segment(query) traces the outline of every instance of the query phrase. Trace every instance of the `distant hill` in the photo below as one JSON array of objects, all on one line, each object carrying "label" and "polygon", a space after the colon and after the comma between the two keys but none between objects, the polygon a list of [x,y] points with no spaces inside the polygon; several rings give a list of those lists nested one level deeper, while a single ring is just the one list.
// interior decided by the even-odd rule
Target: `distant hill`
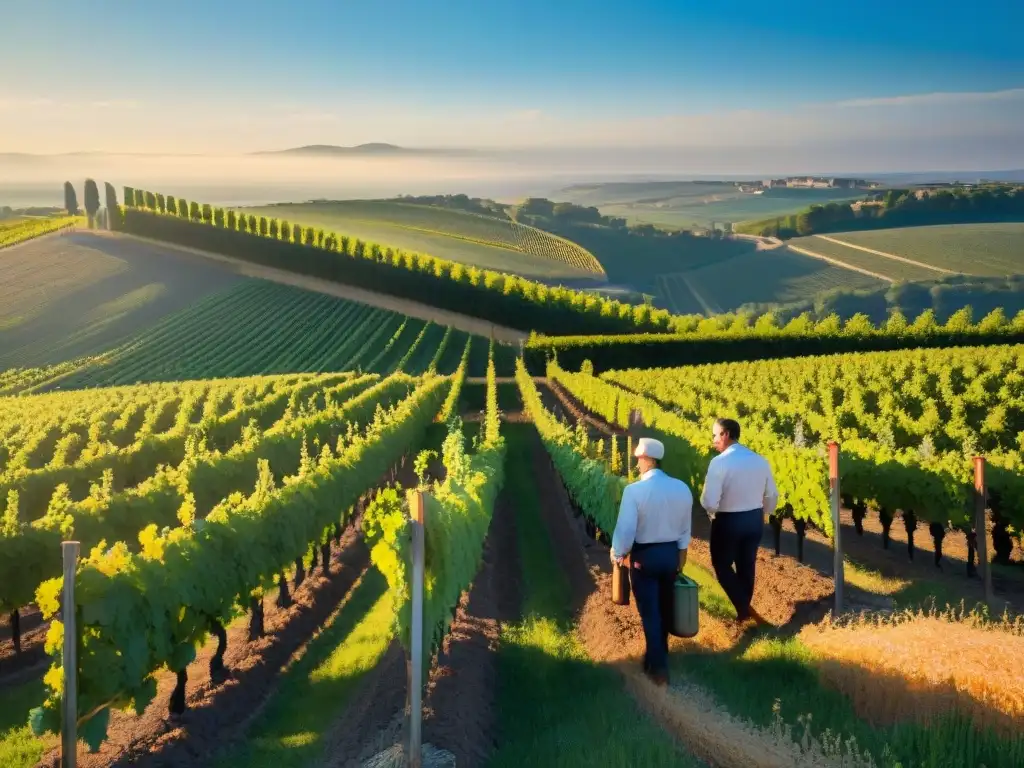
[{"label": "distant hill", "polygon": [[465,150],[430,148],[413,148],[403,147],[388,143],[375,142],[351,146],[328,145],[324,144],[308,145],[280,150],[271,150],[252,153],[258,155],[319,156],[339,156],[370,155],[374,156],[387,155],[442,155],[465,154]]},{"label": "distant hill", "polygon": [[461,195],[385,200],[319,200],[246,209],[254,214],[320,228],[383,245],[433,255],[463,264],[520,275],[552,284],[584,284],[588,287],[607,282],[604,270],[594,256],[578,245],[548,232],[511,220],[499,204]]}]

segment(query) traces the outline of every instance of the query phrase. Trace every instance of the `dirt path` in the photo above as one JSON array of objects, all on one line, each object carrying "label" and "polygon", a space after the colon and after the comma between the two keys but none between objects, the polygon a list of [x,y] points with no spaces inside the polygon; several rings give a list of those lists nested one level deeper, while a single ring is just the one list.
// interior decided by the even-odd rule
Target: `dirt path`
[{"label": "dirt path", "polygon": [[954,271],[910,259],[885,252],[858,245],[842,240],[819,234],[814,236],[825,241],[886,258],[891,260],[905,263],[937,272],[951,275],[960,274]]},{"label": "dirt path", "polygon": [[433,307],[418,302],[326,280],[252,263],[202,250],[167,244],[159,241],[123,233],[98,233],[88,232],[89,237],[111,237],[135,240],[163,250],[170,254],[185,253],[196,255],[228,265],[234,273],[289,285],[385,309],[486,337],[493,335],[497,340],[516,344],[527,339],[528,333],[493,324],[481,319]]},{"label": "dirt path", "polygon": [[[606,548],[586,536],[581,519],[573,517],[568,497],[538,438],[533,447],[534,472],[542,498],[549,499],[543,510],[546,525],[572,589],[574,604],[580,607],[579,635],[593,660],[615,666],[623,676],[626,689],[645,710],[669,732],[676,736],[694,755],[714,766],[750,766],[779,768],[804,764],[799,748],[790,740],[743,722],[716,705],[707,693],[692,685],[658,688],[642,673],[640,661],[644,646],[643,633],[635,606],[617,606],[610,601],[610,565]],[[719,621],[702,612],[700,633],[693,639],[670,638],[670,652],[686,651],[721,650],[734,646],[742,636],[736,625]],[[789,615],[795,615],[799,606],[795,600]]]},{"label": "dirt path", "polygon": [[784,245],[783,241],[776,237],[769,237],[737,233],[734,233],[729,236],[732,239],[751,241],[756,244],[756,250],[760,251],[767,250],[773,250],[781,247]]},{"label": "dirt path", "polygon": [[795,246],[790,243],[787,246],[789,250],[802,255],[821,260],[842,268],[876,278],[891,283],[895,282],[893,278],[883,274],[867,270],[847,263],[835,258],[829,257],[814,251]]}]

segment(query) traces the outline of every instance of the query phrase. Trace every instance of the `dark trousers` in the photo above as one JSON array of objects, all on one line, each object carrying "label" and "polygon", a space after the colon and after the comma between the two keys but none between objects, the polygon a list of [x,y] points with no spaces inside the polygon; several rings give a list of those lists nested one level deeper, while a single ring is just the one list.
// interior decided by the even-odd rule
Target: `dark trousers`
[{"label": "dark trousers", "polygon": [[642,623],[646,644],[646,652],[644,658],[644,669],[649,672],[668,675],[668,629],[672,614],[674,582],[678,567],[678,547],[676,542],[649,544],[635,544],[631,551],[631,568],[630,575],[631,587]]},{"label": "dark trousers", "polygon": [[763,534],[763,509],[739,512],[721,512],[716,515],[712,523],[710,539],[710,555],[717,579],[736,609],[738,619],[744,620],[750,617],[750,605],[754,590],[757,551]]}]

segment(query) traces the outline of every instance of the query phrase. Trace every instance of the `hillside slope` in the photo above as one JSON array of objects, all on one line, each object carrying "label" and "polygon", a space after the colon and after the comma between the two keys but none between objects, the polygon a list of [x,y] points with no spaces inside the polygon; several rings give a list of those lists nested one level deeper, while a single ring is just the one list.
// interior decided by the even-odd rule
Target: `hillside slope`
[{"label": "hillside slope", "polygon": [[577,244],[538,229],[514,222],[499,215],[491,216],[433,206],[386,200],[356,200],[274,205],[246,210],[252,213],[331,230],[349,236],[379,242],[394,247],[426,253],[474,266],[517,274],[549,282],[585,280],[594,283],[604,281],[604,269],[594,256]]}]

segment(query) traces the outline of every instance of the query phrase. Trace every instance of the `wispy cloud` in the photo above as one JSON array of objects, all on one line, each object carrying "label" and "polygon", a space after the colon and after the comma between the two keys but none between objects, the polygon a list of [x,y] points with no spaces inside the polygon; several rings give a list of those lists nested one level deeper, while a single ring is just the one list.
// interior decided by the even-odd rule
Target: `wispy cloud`
[{"label": "wispy cloud", "polygon": [[29,98],[21,97],[0,97],[0,111],[22,111],[26,110],[41,111],[70,111],[86,109],[132,109],[142,106],[142,102],[130,99],[93,100],[89,101],[71,100],[61,100],[43,97],[33,97]]},{"label": "wispy cloud", "polygon": [[881,97],[854,99],[837,102],[836,106],[841,108],[923,106],[937,105],[942,106],[972,103],[1024,99],[1024,88],[1016,88],[996,91],[958,92],[938,92],[890,97]]},{"label": "wispy cloud", "polygon": [[142,103],[136,100],[128,99],[116,99],[112,100],[101,100],[89,102],[89,106],[100,109],[117,108],[122,108],[133,109],[142,106]]}]

